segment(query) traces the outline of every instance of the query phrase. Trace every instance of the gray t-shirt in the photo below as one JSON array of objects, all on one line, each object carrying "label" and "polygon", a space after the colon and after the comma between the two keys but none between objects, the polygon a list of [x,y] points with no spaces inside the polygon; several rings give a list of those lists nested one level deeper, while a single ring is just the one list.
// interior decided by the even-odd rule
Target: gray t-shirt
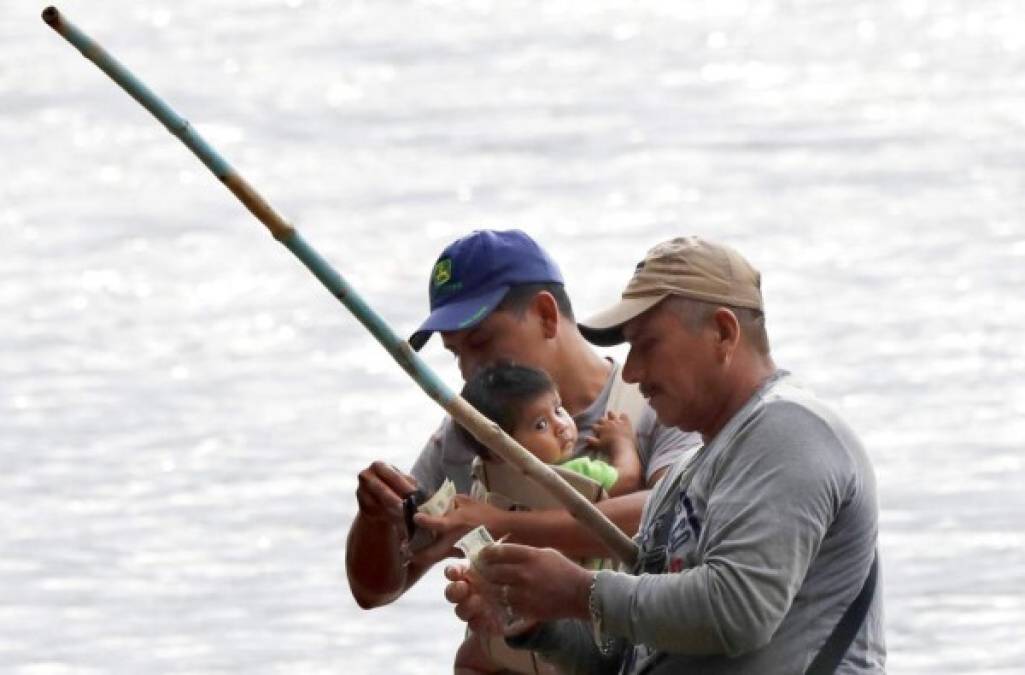
[{"label": "gray t-shirt", "polygon": [[[877,505],[874,473],[863,447],[848,426],[813,396],[795,386],[781,370],[742,408],[707,446],[666,475],[648,499],[637,540],[641,549],[639,576],[601,571],[595,584],[606,634],[629,642],[608,659],[597,654],[588,623],[566,621],[548,625],[526,644],[548,652],[569,673],[669,673],[798,675],[804,672],[863,585],[875,552],[877,539]],[[868,616],[837,671],[844,675],[886,672],[881,581],[876,587]]]},{"label": "gray t-shirt", "polygon": [[[475,454],[450,417],[446,417],[422,450],[411,471],[419,486],[430,494],[437,490],[446,478],[450,478],[460,493],[468,494],[472,483],[471,466]],[[701,436],[659,424],[651,406],[646,406],[635,429],[639,456],[648,482],[659,469],[670,466],[701,445]],[[585,439],[590,435],[593,424],[604,415],[612,387],[620,366],[613,361],[610,376],[601,393],[589,407],[573,418],[579,430],[575,454],[580,455],[587,453]]]}]

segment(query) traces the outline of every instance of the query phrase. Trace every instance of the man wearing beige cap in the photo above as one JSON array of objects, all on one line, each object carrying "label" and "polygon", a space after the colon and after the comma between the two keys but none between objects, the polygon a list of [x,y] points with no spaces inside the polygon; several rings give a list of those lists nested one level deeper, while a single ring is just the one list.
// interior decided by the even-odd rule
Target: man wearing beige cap
[{"label": "man wearing beige cap", "polygon": [[632,573],[583,571],[554,551],[509,544],[490,546],[477,561],[484,583],[461,568],[449,567],[446,594],[460,616],[478,630],[499,630],[509,612],[523,618],[509,643],[539,651],[567,673],[726,674],[885,673],[881,584],[877,584],[877,510],[874,475],[867,454],[850,428],[833,412],[774,365],[766,336],[759,273],[733,249],[694,237],[674,239],[654,247],[639,265],[618,303],[581,324],[581,333],[594,344],[631,343],[623,378],[638,383],[662,422],[702,434],[705,445],[696,455],[676,465],[649,496],[638,537],[640,560]]}]

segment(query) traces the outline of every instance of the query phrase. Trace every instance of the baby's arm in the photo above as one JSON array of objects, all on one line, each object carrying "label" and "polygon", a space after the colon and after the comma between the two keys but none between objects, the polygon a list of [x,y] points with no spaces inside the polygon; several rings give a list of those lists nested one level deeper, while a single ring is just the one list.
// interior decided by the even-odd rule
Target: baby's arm
[{"label": "baby's arm", "polygon": [[609,490],[609,496],[617,496],[637,491],[643,488],[643,471],[636,445],[636,437],[628,417],[624,414],[610,413],[596,421],[592,429],[594,435],[587,440],[590,447],[598,449],[608,458],[608,462],[616,469],[619,475],[618,480]]}]

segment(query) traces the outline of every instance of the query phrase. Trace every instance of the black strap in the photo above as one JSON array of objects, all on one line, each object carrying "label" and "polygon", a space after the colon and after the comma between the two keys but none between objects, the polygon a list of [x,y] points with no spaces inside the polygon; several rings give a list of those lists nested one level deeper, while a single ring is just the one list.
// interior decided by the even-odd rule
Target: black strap
[{"label": "black strap", "polygon": [[860,592],[847,609],[819,652],[807,670],[805,675],[833,675],[865,620],[874,595],[878,568],[878,554],[875,553],[868,575]]}]

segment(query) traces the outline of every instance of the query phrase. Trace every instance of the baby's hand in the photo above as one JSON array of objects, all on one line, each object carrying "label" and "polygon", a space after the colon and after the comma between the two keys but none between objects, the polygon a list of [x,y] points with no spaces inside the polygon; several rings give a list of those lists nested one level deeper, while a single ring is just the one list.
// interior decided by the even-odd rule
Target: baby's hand
[{"label": "baby's hand", "polygon": [[608,412],[605,417],[598,419],[591,428],[594,435],[586,439],[589,447],[598,448],[612,455],[619,451],[626,449],[633,450],[635,439],[634,431],[627,415],[613,412]]}]

